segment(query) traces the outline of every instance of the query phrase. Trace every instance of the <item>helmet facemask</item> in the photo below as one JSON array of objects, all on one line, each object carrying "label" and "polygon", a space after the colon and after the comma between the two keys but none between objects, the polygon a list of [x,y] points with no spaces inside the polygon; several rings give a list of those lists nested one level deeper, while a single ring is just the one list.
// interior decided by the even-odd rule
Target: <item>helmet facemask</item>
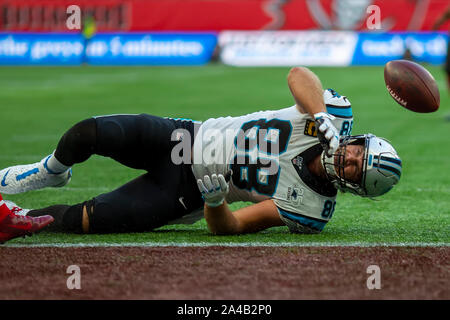
[{"label": "helmet facemask", "polygon": [[[335,187],[343,192],[350,192],[357,195],[364,196],[368,193],[365,188],[365,177],[368,155],[368,140],[364,134],[359,136],[349,136],[341,137],[340,145],[336,152],[330,157],[326,156],[325,152],[322,153],[321,160],[326,173],[327,177]],[[350,145],[364,145],[364,151],[361,172],[356,181],[353,181],[346,177],[345,173],[345,169],[347,146]]]}]

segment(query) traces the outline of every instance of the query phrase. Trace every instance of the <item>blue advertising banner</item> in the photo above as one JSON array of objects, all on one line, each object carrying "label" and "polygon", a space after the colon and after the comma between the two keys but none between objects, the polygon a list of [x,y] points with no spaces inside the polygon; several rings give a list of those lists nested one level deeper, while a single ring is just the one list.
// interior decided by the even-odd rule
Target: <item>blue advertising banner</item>
[{"label": "blue advertising banner", "polygon": [[210,33],[150,33],[98,34],[86,42],[80,34],[50,34],[0,33],[0,64],[5,65],[79,65],[84,62],[95,65],[201,65],[209,62],[214,51],[217,41],[217,35]]},{"label": "blue advertising banner", "polygon": [[432,32],[420,33],[375,33],[359,33],[358,41],[355,50],[351,64],[354,65],[383,65],[391,60],[398,59],[402,59],[405,55],[407,49],[414,61],[425,62],[432,64],[443,64],[446,58],[448,35],[445,33]]},{"label": "blue advertising banner", "polygon": [[101,34],[97,35],[90,40],[87,46],[87,63],[95,65],[113,65],[117,64],[122,65],[200,65],[208,63],[211,58],[217,42],[217,37],[215,34],[201,33],[194,34],[186,33],[166,33],[144,34],[129,34]]},{"label": "blue advertising banner", "polygon": [[0,33],[0,64],[5,65],[80,65],[84,49],[83,39],[80,35],[72,34],[48,34],[16,33],[12,34],[6,33]]},{"label": "blue advertising banner", "polygon": [[295,65],[316,66],[383,65],[391,60],[404,58],[408,53],[415,61],[435,64],[443,64],[446,56],[448,36],[446,33],[433,32],[413,33],[385,33],[371,32],[359,33],[351,31],[226,31],[219,34],[220,59],[223,63],[236,66],[291,66]]},{"label": "blue advertising banner", "polygon": [[[346,66],[351,65],[383,65],[391,60],[404,58],[407,49],[415,61],[436,64],[443,64],[446,58],[448,34],[441,32],[407,33],[380,33],[370,32],[362,33],[339,31],[306,31],[248,32],[221,32],[219,40],[220,56],[223,63],[242,66],[297,65],[313,66],[318,65]],[[203,65],[210,61],[218,41],[218,36],[213,33],[161,33],[105,33],[97,34],[87,42],[80,34],[34,33],[0,33],[0,65],[79,65],[83,63],[94,65]]]}]

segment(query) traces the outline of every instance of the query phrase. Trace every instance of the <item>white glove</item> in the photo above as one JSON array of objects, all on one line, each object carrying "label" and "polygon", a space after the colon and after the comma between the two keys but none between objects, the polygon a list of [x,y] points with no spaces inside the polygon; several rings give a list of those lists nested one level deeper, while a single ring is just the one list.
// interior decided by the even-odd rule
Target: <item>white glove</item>
[{"label": "white glove", "polygon": [[217,207],[223,204],[224,200],[226,196],[229,191],[229,187],[228,183],[225,178],[222,174],[212,174],[211,176],[205,175],[203,179],[198,179],[197,181],[198,187],[204,199],[206,204],[210,207]]},{"label": "white glove", "polygon": [[325,112],[315,113],[314,116],[316,125],[318,132],[318,137],[321,144],[325,151],[327,156],[330,157],[337,151],[339,144],[339,132],[336,128],[331,121],[335,119],[335,117]]}]

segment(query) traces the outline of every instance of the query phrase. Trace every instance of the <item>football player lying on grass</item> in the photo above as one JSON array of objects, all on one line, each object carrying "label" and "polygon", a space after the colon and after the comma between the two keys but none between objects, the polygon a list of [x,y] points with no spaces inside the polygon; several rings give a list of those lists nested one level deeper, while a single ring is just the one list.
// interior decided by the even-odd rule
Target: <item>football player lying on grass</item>
[{"label": "football player lying on grass", "polygon": [[[238,117],[213,118],[202,122],[157,117],[145,114],[135,115],[116,115],[96,117],[79,122],[63,135],[53,153],[34,164],[13,166],[0,171],[0,194],[14,194],[49,187],[63,187],[71,178],[73,165],[84,162],[94,154],[109,157],[128,167],[148,171],[142,175],[113,191],[74,205],[55,205],[42,209],[26,211],[6,200],[4,207],[11,209],[15,215],[26,215],[15,225],[13,219],[7,218],[0,222],[0,242],[40,230],[54,219],[46,230],[80,233],[142,232],[193,217],[199,211],[206,219],[208,227],[213,234],[237,234],[253,232],[276,226],[287,225],[292,233],[319,233],[331,218],[335,209],[337,190],[354,193],[363,197],[377,197],[389,191],[399,180],[401,173],[401,162],[394,148],[385,140],[370,134],[351,136],[353,118],[350,100],[330,89],[324,90],[318,77],[307,68],[295,67],[288,74],[288,84],[296,104],[280,110],[258,112]],[[236,201],[250,201],[254,204],[232,212],[227,205]]]}]

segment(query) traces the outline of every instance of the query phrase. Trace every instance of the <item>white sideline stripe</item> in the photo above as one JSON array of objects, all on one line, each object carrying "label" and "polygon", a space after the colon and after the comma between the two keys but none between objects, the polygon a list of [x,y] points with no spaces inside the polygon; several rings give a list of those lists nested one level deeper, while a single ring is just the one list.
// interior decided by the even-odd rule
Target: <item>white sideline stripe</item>
[{"label": "white sideline stripe", "polygon": [[2,200],[0,201],[0,205],[1,207],[4,203],[5,204],[4,200]]},{"label": "white sideline stripe", "polygon": [[67,248],[90,247],[96,248],[107,247],[147,247],[151,248],[166,247],[211,247],[215,246],[222,247],[450,247],[450,243],[431,243],[409,242],[374,243],[352,242],[343,243],[319,242],[303,243],[281,242],[251,242],[231,243],[207,242],[177,243],[166,242],[168,243],[148,242],[133,242],[115,243],[94,242],[90,243],[64,243],[60,244],[56,243],[50,244],[4,244],[3,247],[24,248],[34,248],[32,247],[43,248],[49,247],[56,248]]}]

